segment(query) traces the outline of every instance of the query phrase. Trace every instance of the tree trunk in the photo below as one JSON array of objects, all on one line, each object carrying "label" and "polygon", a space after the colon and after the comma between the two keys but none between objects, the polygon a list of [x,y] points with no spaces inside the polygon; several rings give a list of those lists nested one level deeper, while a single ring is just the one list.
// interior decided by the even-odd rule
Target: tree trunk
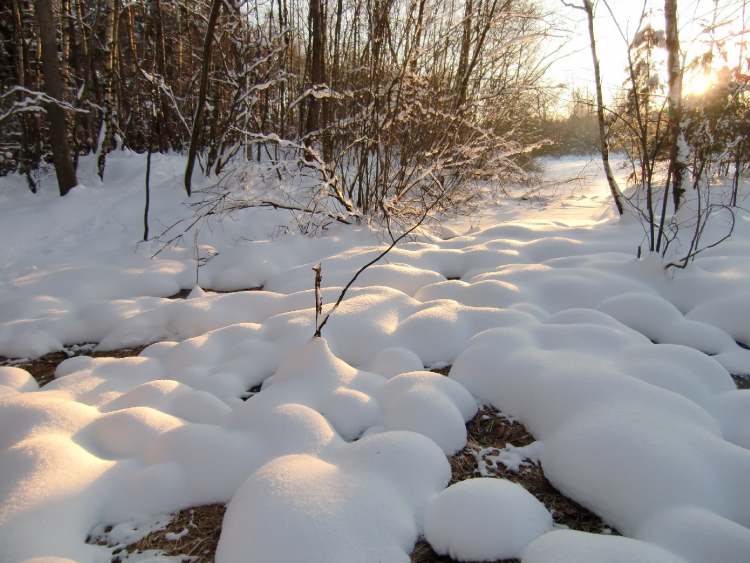
[{"label": "tree trunk", "polygon": [[213,0],[209,17],[206,33],[204,40],[200,87],[197,105],[193,122],[187,163],[184,180],[184,185],[189,198],[191,194],[191,186],[193,170],[198,147],[200,140],[203,115],[207,90],[211,53],[214,31],[220,12],[223,0]]},{"label": "tree trunk", "polygon": [[[312,40],[310,68],[310,79],[312,86],[320,85],[326,82],[325,61],[325,50],[326,46],[325,31],[325,21],[320,0],[310,0],[309,4]],[[304,133],[308,134],[325,125],[326,113],[326,105],[325,100],[321,101],[314,96],[308,96],[308,108]],[[323,121],[321,125],[321,112]]]},{"label": "tree trunk", "polygon": [[597,100],[597,117],[600,141],[600,147],[602,162],[605,173],[615,205],[619,214],[623,215],[623,207],[621,199],[621,194],[610,165],[609,160],[608,136],[604,116],[604,107],[599,60],[596,48],[596,44],[593,23],[594,19],[593,6],[591,0],[583,0],[585,11],[587,15],[589,39],[590,39],[590,47],[595,76],[595,84]]},{"label": "tree trunk", "polygon": [[498,0],[493,0],[492,4],[486,14],[480,30],[479,25],[480,19],[477,14],[477,22],[476,39],[473,52],[470,61],[465,70],[460,78],[460,82],[458,88],[458,95],[455,99],[454,105],[454,109],[458,110],[466,102],[467,90],[469,81],[480,58],[484,45],[487,34],[492,27],[495,14],[505,12],[512,4],[512,0],[506,0],[501,7],[497,9]]},{"label": "tree trunk", "polygon": [[100,142],[97,164],[98,174],[103,181],[106,158],[114,143],[114,132],[117,120],[116,115],[117,109],[115,95],[115,74],[118,40],[118,25],[119,21],[118,6],[118,0],[108,0],[105,37],[104,108],[103,125],[104,133]]},{"label": "tree trunk", "polygon": [[464,96],[465,92],[463,89],[464,82],[464,78],[469,60],[469,52],[472,36],[472,18],[473,4],[472,0],[465,0],[465,5],[461,46],[458,66],[456,74],[454,93],[455,98],[459,100]]},{"label": "tree trunk", "polygon": [[333,72],[333,82],[334,86],[338,86],[338,80],[341,78],[340,73],[340,57],[341,51],[340,44],[341,26],[343,15],[343,0],[337,0],[336,15],[334,37],[334,49]]},{"label": "tree trunk", "polygon": [[[35,13],[40,33],[45,90],[48,95],[56,100],[64,100],[64,89],[58,61],[56,35],[57,27],[52,5],[50,0],[37,0],[35,7]],[[60,194],[64,196],[77,184],[77,180],[71,157],[68,141],[66,115],[59,103],[48,103],[46,110],[50,128],[50,139]]]},{"label": "tree trunk", "polygon": [[669,135],[670,149],[669,168],[672,178],[672,194],[675,213],[679,208],[684,193],[683,182],[684,171],[686,167],[680,149],[680,145],[682,141],[681,120],[682,72],[680,61],[680,51],[676,0],[665,0],[665,18],[669,92],[668,103],[670,131]]},{"label": "tree trunk", "polygon": [[[93,100],[98,102],[98,82],[95,67],[95,59],[92,55],[94,50],[93,45],[94,30],[88,30],[84,22],[84,8],[80,0],[76,4],[76,26],[80,36],[82,60],[80,64],[82,68],[81,74],[84,78],[84,86],[81,101]],[[80,118],[79,122],[84,130],[85,140],[85,148],[90,151],[95,151],[97,146],[98,125],[96,112],[92,111]]]},{"label": "tree trunk", "polygon": [[[33,150],[31,146],[38,145],[40,133],[37,125],[36,116],[21,115],[20,120],[22,134],[21,139],[21,163],[20,170],[25,173],[30,191],[35,194],[37,190],[36,184],[30,172],[38,166],[40,157],[37,151]],[[14,29],[15,69],[17,83],[23,87],[30,88],[26,76],[26,70],[29,64],[29,56],[24,35],[22,9],[20,0],[13,0],[12,7]],[[24,93],[19,93],[19,102],[22,102],[25,97]]]},{"label": "tree trunk", "polygon": [[[149,11],[149,15],[155,32],[154,45],[155,51],[154,62],[156,73],[165,81],[167,80],[165,51],[166,51],[162,21],[162,13],[160,0],[151,0]],[[173,133],[171,129],[168,110],[168,106],[160,89],[159,88],[157,98],[160,111],[160,118],[161,122],[158,128],[158,150],[164,152],[170,147],[169,141]],[[177,143],[172,143],[173,147]]]}]

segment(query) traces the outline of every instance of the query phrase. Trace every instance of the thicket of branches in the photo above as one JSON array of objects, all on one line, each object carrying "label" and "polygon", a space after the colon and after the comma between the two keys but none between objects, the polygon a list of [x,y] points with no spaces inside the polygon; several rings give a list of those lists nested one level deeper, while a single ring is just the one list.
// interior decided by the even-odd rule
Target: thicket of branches
[{"label": "thicket of branches", "polygon": [[539,137],[543,144],[534,154],[556,155],[575,154],[592,154],[598,151],[600,142],[597,121],[596,101],[592,94],[584,90],[575,89],[570,92],[570,97],[564,114],[548,114],[543,112],[539,115],[538,122]]},{"label": "thicket of branches", "polygon": [[[609,108],[607,119],[608,143],[625,151],[631,163],[630,184],[636,186],[628,202],[633,210],[641,216],[645,225],[648,250],[665,255],[681,229],[687,230],[692,241],[684,244],[683,255],[675,265],[683,266],[702,249],[700,238],[712,215],[722,214],[728,217],[727,236],[731,234],[740,176],[750,163],[750,77],[746,73],[747,64],[744,48],[730,58],[727,48],[730,38],[722,36],[719,14],[719,3],[715,4],[713,21],[705,27],[706,48],[691,60],[680,56],[677,13],[672,0],[665,3],[666,25],[663,29],[650,12],[644,10],[637,28],[630,39],[622,32],[627,48],[627,67],[623,93]],[[683,94],[683,81],[705,72],[715,72],[717,76],[708,91],[692,95]],[[718,198],[709,188],[719,178],[731,178],[729,197]],[[692,201],[691,210],[679,213],[687,200]]]},{"label": "thicket of branches", "polygon": [[[108,153],[116,149],[190,152],[204,173],[221,175],[236,157],[276,163],[294,163],[317,176],[317,194],[333,204],[338,216],[389,215],[394,210],[417,217],[438,192],[451,207],[467,203],[474,197],[465,185],[473,180],[519,175],[518,158],[529,146],[523,117],[531,112],[547,65],[538,48],[548,31],[539,6],[529,0],[36,0],[9,0],[0,9],[0,170],[25,173],[32,191],[36,188],[35,172],[43,162],[58,162],[62,137],[74,169],[81,155],[96,153],[99,174],[104,177]],[[57,55],[58,88],[49,89],[56,70],[49,67],[51,50]],[[295,167],[278,166],[278,175]],[[60,185],[62,195],[71,187]]]},{"label": "thicket of branches", "polygon": [[[595,78],[597,118],[601,159],[614,202],[620,214],[632,211],[641,221],[648,251],[666,258],[666,267],[685,267],[700,253],[719,244],[730,237],[734,228],[740,178],[750,162],[750,61],[745,47],[747,0],[715,1],[710,16],[691,22],[702,27],[698,37],[705,47],[697,56],[687,57],[681,45],[677,0],[664,0],[658,10],[644,0],[635,29],[629,32],[618,19],[615,10],[608,0],[582,0],[578,3],[561,0],[563,5],[585,12],[588,24],[590,48]],[[608,12],[620,35],[626,57],[625,80],[618,96],[609,104],[604,103],[594,21],[596,7]],[[626,192],[619,186],[608,160],[611,149],[624,150],[632,166]],[[686,95],[683,82],[701,74],[717,73],[706,94]],[[708,224],[721,215],[726,228],[723,234],[704,240]],[[723,185],[731,174],[730,190],[714,190],[712,186],[718,178]]]}]

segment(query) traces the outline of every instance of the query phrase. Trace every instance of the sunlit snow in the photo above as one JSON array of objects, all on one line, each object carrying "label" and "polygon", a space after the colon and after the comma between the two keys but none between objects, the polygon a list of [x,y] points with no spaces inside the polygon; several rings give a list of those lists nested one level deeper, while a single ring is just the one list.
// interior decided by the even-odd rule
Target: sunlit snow
[{"label": "sunlit snow", "polygon": [[[54,381],[41,389],[26,370],[0,367],[0,561],[109,561],[110,548],[85,543],[94,528],[150,518],[201,503],[229,503],[216,556],[217,562],[406,562],[419,536],[458,560],[520,558],[524,563],[573,562],[745,563],[750,554],[750,390],[738,390],[730,374],[750,374],[750,215],[739,210],[733,238],[703,254],[686,271],[664,270],[659,258],[636,255],[644,233],[634,217],[614,218],[597,160],[570,157],[542,161],[544,182],[533,194],[518,188],[471,218],[455,218],[402,244],[360,277],[319,338],[313,338],[315,317],[312,266],[321,262],[326,311],[354,272],[382,249],[383,239],[368,227],[335,226],[316,239],[295,234],[286,212],[252,208],[210,223],[152,259],[159,243],[138,243],[142,222],[142,157],[125,153],[110,155],[106,185],[82,173],[83,185],[62,199],[48,185],[38,197],[26,193],[21,178],[4,178],[0,196],[0,356],[37,357],[73,344],[96,343],[99,351],[148,344],[139,356],[119,359],[78,356],[59,364]],[[466,445],[466,423],[486,403],[524,423],[538,442],[498,453],[517,469],[526,458],[539,459],[550,483],[628,537],[616,537],[553,529],[548,510],[517,484],[479,478],[446,488],[452,475],[447,457]],[[153,232],[189,215],[180,185],[181,157],[156,155],[152,197]],[[449,377],[424,370],[451,365]],[[197,285],[187,300],[168,298]]]}]

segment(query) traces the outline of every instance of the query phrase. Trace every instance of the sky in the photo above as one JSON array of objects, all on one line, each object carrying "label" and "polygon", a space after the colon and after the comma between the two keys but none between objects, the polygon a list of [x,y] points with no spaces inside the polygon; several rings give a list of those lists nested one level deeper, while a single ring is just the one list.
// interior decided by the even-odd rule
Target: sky
[{"label": "sky", "polygon": [[[550,81],[594,91],[593,68],[591,58],[585,12],[564,6],[560,0],[544,0],[560,24],[559,39],[555,45],[556,59],[549,71]],[[624,80],[627,61],[627,46],[603,0],[598,0],[596,4],[595,31],[605,97],[610,98],[618,89]],[[700,32],[714,20],[715,0],[678,0],[678,23],[680,30],[681,47],[689,60],[708,49],[707,35]],[[736,33],[750,25],[750,1],[746,9],[744,27],[742,23],[742,0],[719,0],[716,21],[721,24],[716,33],[717,38],[727,34]],[[630,39],[637,28],[644,0],[607,0],[623,32]],[[697,72],[693,72],[686,76],[684,88],[687,93],[705,89],[710,82],[710,77]],[[646,5],[653,10],[652,20],[655,28],[664,29],[663,0],[646,0]],[[735,40],[727,54],[735,65],[739,55],[739,47]],[[568,0],[568,3],[582,4],[581,0]]]}]

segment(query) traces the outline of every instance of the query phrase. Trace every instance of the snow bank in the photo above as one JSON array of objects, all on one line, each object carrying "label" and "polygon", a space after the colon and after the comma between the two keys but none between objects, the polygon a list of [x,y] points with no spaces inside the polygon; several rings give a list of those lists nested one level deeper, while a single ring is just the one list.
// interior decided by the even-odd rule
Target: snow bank
[{"label": "snow bank", "polygon": [[[712,518],[685,520],[681,532],[725,539],[727,552],[736,555],[724,561],[742,561],[736,557],[750,537],[750,495],[750,452],[726,441],[721,431],[728,431],[726,439],[742,442],[743,436],[723,417],[737,421],[723,404],[738,394],[728,373],[714,360],[689,348],[672,345],[654,346],[637,333],[607,324],[556,324],[560,317],[530,326],[492,329],[476,336],[455,362],[450,374],[483,402],[490,403],[524,423],[544,444],[540,457],[547,478],[558,489],[596,513],[625,534],[671,548],[670,532],[662,527],[659,515],[695,507]],[[680,552],[687,561],[701,561],[705,559]],[[725,530],[733,525],[733,536]]]},{"label": "snow bank", "polygon": [[[623,537],[598,535],[569,530],[557,530],[545,534],[531,543],[523,552],[522,563],[684,563],[684,560],[666,550],[644,542]],[[704,560],[725,561],[717,558]]]},{"label": "snow bank", "polygon": [[0,366],[0,393],[15,391],[33,391],[38,389],[38,384],[34,379],[27,371],[20,368],[7,366]]},{"label": "snow bank", "polygon": [[[311,266],[323,263],[323,297],[327,311],[352,273],[382,250],[381,240],[367,228],[334,227],[318,238],[278,234],[288,215],[253,208],[201,231],[151,260],[158,243],[141,244],[142,177],[133,182],[132,156],[112,154],[105,186],[91,174],[65,199],[47,191],[34,198],[14,185],[0,191],[0,355],[35,357],[71,344],[98,343],[99,350],[150,344],[139,357],[121,359],[77,357],[59,364],[55,380],[40,390],[27,371],[0,367],[0,561],[44,559],[91,562],[110,559],[107,548],[83,543],[94,526],[144,518],[198,504],[230,501],[217,559],[243,561],[251,550],[262,561],[405,561],[419,533],[425,532],[437,549],[464,558],[523,557],[524,562],[625,560],[744,563],[750,550],[750,450],[748,392],[737,390],[729,373],[750,373],[747,278],[750,274],[750,222],[741,210],[732,240],[699,256],[689,270],[665,272],[659,259],[634,259],[633,242],[643,235],[635,221],[601,221],[599,205],[608,199],[603,182],[564,196],[554,208],[566,224],[533,207],[487,210],[471,225],[450,224],[448,241],[425,233],[397,248],[359,279],[325,328],[325,339],[310,340],[315,316]],[[522,453],[539,458],[552,484],[598,514],[632,539],[548,531],[550,515],[514,485],[479,480],[440,492],[451,477],[445,455],[461,449],[478,402],[492,404],[523,422],[539,440]],[[152,183],[154,230],[186,217],[178,157],[155,155]],[[453,364],[450,379],[422,370]],[[500,454],[511,464],[522,452],[508,448]],[[181,289],[192,289],[189,299],[166,299]]]},{"label": "snow bank", "polygon": [[[101,521],[115,523],[206,503],[231,501],[218,560],[235,562],[252,544],[262,560],[278,560],[278,553],[287,553],[291,562],[300,553],[319,553],[324,561],[350,561],[353,554],[364,548],[368,560],[405,560],[421,528],[422,509],[430,497],[446,486],[451,472],[442,449],[459,450],[465,443],[465,422],[476,410],[475,400],[460,384],[430,372],[410,372],[388,378],[356,369],[335,356],[322,338],[310,340],[294,355],[285,358],[261,392],[245,402],[221,395],[229,376],[218,376],[212,385],[217,395],[167,377],[170,354],[181,346],[200,346],[210,358],[248,339],[240,326],[213,332],[200,342],[155,347],[153,355],[122,359],[73,357],[59,365],[59,379],[37,392],[27,371],[6,367],[0,373],[6,393],[0,395],[0,424],[4,429],[0,462],[4,485],[0,515],[0,560],[19,561],[52,554],[78,561],[95,561],[102,549],[82,543],[92,527]],[[64,506],[67,515],[64,525],[57,525],[42,541],[34,539],[39,521],[53,521]],[[283,533],[269,534],[267,527],[278,528],[278,520],[268,519],[271,511],[284,519]],[[343,549],[332,538],[346,536],[359,539]],[[290,544],[288,533],[307,540]],[[368,431],[375,431],[353,443],[346,443]],[[309,522],[315,521],[315,535],[309,532]],[[427,436],[402,430],[423,431]],[[419,411],[425,420],[413,417]]]},{"label": "snow bank", "polygon": [[366,437],[358,442],[335,448],[322,459],[301,454],[277,458],[254,473],[240,488],[229,503],[216,556],[217,563],[245,562],[249,557],[258,562],[322,561],[333,563],[347,563],[353,561],[372,561],[407,562],[420,526],[419,515],[427,499],[445,486],[450,477],[450,468],[440,450],[429,440],[419,435],[399,432]]},{"label": "snow bank", "polygon": [[[347,346],[348,353],[331,337],[334,352],[360,366],[385,347],[394,346],[413,350],[426,365],[452,361],[481,323],[485,329],[499,324],[488,320],[507,307],[539,318],[575,307],[600,310],[660,343],[684,344],[710,354],[734,373],[750,373],[750,352],[735,344],[749,339],[745,332],[747,292],[742,273],[750,275],[750,251],[737,242],[730,262],[710,253],[695,262],[692,272],[665,273],[656,259],[634,260],[630,241],[636,225],[605,223],[576,227],[541,221],[535,224],[507,224],[474,231],[447,240],[431,239],[403,243],[358,279],[347,308],[357,318],[346,326],[360,339],[376,336],[359,355],[353,351],[363,345]],[[101,350],[168,340],[183,340],[235,323],[278,324],[307,322],[313,302],[311,266],[323,263],[323,298],[330,304],[352,274],[381,250],[373,234],[365,229],[343,231],[335,228],[328,236],[314,239],[297,236],[236,242],[237,226],[204,233],[206,253],[219,253],[198,272],[203,289],[230,290],[263,287],[264,291],[244,291],[236,294],[194,293],[188,301],[163,298],[195,284],[193,248],[175,248],[150,261],[140,253],[89,264],[54,262],[57,252],[40,266],[26,266],[0,290],[0,354],[11,356],[37,356],[69,344],[98,341]],[[122,241],[122,234],[114,235],[111,224],[100,225],[101,237],[108,249]],[[279,326],[275,333],[287,337],[294,331]],[[493,310],[467,315],[466,308]],[[267,216],[255,228],[270,228]],[[735,237],[742,241],[746,231],[738,227]],[[391,301],[376,308],[374,301]],[[58,210],[49,202],[48,214]],[[338,317],[348,315],[344,307]]]}]

